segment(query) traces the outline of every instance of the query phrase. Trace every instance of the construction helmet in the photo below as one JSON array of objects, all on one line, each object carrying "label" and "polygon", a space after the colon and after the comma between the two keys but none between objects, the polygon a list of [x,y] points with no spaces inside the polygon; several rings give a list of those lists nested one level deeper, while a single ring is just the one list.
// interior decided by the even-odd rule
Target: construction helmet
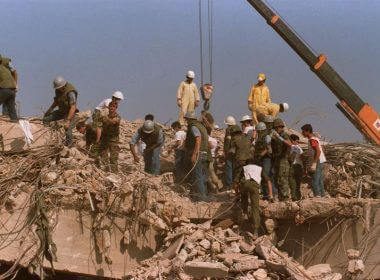
[{"label": "construction helmet", "polygon": [[259,122],[256,126],[256,130],[259,131],[261,131],[266,130],[266,126],[264,122]]},{"label": "construction helmet", "polygon": [[287,112],[289,110],[289,106],[288,103],[282,103],[283,111],[283,112]]},{"label": "construction helmet", "polygon": [[150,120],[148,120],[144,122],[143,127],[143,131],[144,133],[148,133],[148,134],[153,132],[154,130],[154,122]]},{"label": "construction helmet", "polygon": [[240,122],[248,121],[252,121],[252,117],[248,116],[250,115],[246,115],[242,117]]},{"label": "construction helmet", "polygon": [[273,127],[285,127],[285,124],[283,120],[278,118],[274,120]]},{"label": "construction helmet", "polygon": [[274,117],[270,115],[266,115],[264,118],[264,122],[267,123],[273,123],[275,119],[274,118]]},{"label": "construction helmet", "polygon": [[112,97],[122,100],[124,100],[124,97],[122,92],[120,91],[115,91],[112,96]]},{"label": "construction helmet", "polygon": [[241,126],[236,125],[232,125],[230,131],[231,134],[239,132],[242,132],[241,128],[239,127]]},{"label": "construction helmet", "polygon": [[185,119],[189,119],[190,121],[190,119],[197,120],[197,118],[194,111],[192,112],[187,112],[184,117]]},{"label": "construction helmet", "polygon": [[259,73],[257,77],[258,81],[261,81],[259,82],[264,81],[266,80],[266,75],[263,73]]},{"label": "construction helmet", "polygon": [[194,71],[189,70],[186,75],[186,77],[193,79],[195,78],[195,74]]},{"label": "construction helmet", "polygon": [[234,117],[232,116],[227,116],[225,119],[224,123],[227,125],[236,125],[236,121]]},{"label": "construction helmet", "polygon": [[66,81],[62,76],[58,76],[54,79],[53,84],[54,89],[57,89],[61,88],[66,85],[67,82]]}]

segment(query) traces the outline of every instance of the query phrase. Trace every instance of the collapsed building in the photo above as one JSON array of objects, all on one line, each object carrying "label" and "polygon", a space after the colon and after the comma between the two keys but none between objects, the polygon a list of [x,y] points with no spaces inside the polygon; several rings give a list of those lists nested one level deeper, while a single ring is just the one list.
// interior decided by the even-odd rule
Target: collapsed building
[{"label": "collapsed building", "polygon": [[[159,177],[146,174],[141,166],[134,164],[128,145],[132,133],[142,124],[138,121],[133,123],[121,121],[121,149],[118,174],[108,173],[98,168],[84,150],[80,135],[76,135],[78,145],[69,149],[62,144],[60,127],[45,127],[37,120],[30,121],[33,139],[27,139],[17,123],[0,121],[1,143],[0,168],[1,204],[0,247],[1,279],[17,279],[17,274],[26,268],[29,274],[41,279],[47,279],[61,273],[68,273],[65,279],[213,279],[221,278],[250,279],[361,279],[380,277],[377,253],[379,249],[380,202],[378,195],[380,184],[380,147],[363,144],[334,144],[325,146],[329,163],[326,167],[326,187],[332,198],[309,198],[310,189],[307,180],[302,185],[303,200],[292,202],[274,202],[260,201],[262,220],[261,237],[253,239],[239,210],[239,204],[232,192],[212,193],[212,202],[194,202],[186,185],[179,185],[173,182],[173,157],[165,146],[162,156],[162,173]],[[217,175],[223,176],[222,161],[220,157],[217,161]],[[169,128],[165,129],[167,144],[173,139]],[[222,146],[223,131],[218,129],[216,136]]]}]

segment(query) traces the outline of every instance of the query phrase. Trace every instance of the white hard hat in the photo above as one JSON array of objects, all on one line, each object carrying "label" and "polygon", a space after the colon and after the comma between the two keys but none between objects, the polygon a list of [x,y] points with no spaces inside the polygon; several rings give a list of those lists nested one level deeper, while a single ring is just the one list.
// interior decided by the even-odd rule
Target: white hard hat
[{"label": "white hard hat", "polygon": [[150,120],[148,120],[144,122],[143,127],[143,132],[146,133],[150,134],[151,133],[154,131],[154,122]]},{"label": "white hard hat", "polygon": [[112,96],[112,97],[122,100],[124,100],[124,97],[122,92],[120,91],[115,91]]},{"label": "white hard hat", "polygon": [[241,119],[240,123],[241,122],[248,121],[252,121],[252,118],[248,115],[244,115]]},{"label": "white hard hat", "polygon": [[66,85],[67,82],[66,81],[62,76],[58,76],[54,79],[53,84],[54,89],[57,89],[61,88]]},{"label": "white hard hat", "polygon": [[220,128],[219,125],[214,125],[215,130],[216,129],[219,129]]},{"label": "white hard hat", "polygon": [[186,75],[186,77],[194,79],[195,78],[195,74],[194,71],[189,70]]},{"label": "white hard hat", "polygon": [[266,126],[264,122],[259,122],[256,126],[256,130],[259,131],[261,131],[266,130]]},{"label": "white hard hat", "polygon": [[224,123],[227,125],[236,125],[236,121],[234,117],[232,116],[227,116],[225,119]]},{"label": "white hard hat", "polygon": [[289,110],[289,106],[288,103],[284,103],[282,104],[283,106],[284,112],[288,111]]}]

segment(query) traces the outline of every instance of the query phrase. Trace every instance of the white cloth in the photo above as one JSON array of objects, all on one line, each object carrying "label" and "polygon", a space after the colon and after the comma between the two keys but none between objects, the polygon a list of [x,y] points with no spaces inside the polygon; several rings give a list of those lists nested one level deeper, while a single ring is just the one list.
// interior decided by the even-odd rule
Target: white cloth
[{"label": "white cloth", "polygon": [[302,148],[298,145],[292,145],[290,149],[290,155],[295,154],[295,158],[293,162],[293,164],[298,164],[302,166],[303,166],[303,164],[301,158],[301,154],[303,154],[303,152]]},{"label": "white cloth", "polygon": [[143,141],[139,140],[138,143],[138,153],[139,155],[143,155],[144,153],[144,151],[146,147],[146,145]]},{"label": "white cloth", "polygon": [[310,138],[308,142],[308,148],[310,152],[310,156],[312,160],[314,158],[314,154],[315,152],[313,148],[312,148],[310,144],[310,140],[314,140],[317,141],[320,149],[321,153],[319,157],[319,162],[321,163],[325,163],[327,160],[321,145],[320,140],[316,137],[314,136]]},{"label": "white cloth", "polygon": [[95,108],[99,110],[106,108],[108,108],[108,107],[112,100],[111,98],[106,98],[108,99],[105,99],[99,103],[99,105]]},{"label": "white cloth", "polygon": [[182,150],[184,150],[184,145],[186,138],[186,132],[182,130],[175,132],[175,139],[176,141],[180,141],[180,145],[177,148],[177,149]]},{"label": "white cloth", "polygon": [[208,140],[210,147],[211,154],[214,159],[216,155],[216,151],[218,144],[218,143],[217,139],[210,136],[209,136]]},{"label": "white cloth", "polygon": [[244,175],[247,181],[248,180],[252,179],[259,184],[261,184],[262,177],[261,176],[262,171],[262,167],[252,164],[251,165],[247,165],[243,167],[244,171]]},{"label": "white cloth", "polygon": [[21,127],[25,136],[25,142],[29,145],[31,144],[33,140],[33,136],[31,127],[29,121],[25,120],[19,120],[20,127]]}]

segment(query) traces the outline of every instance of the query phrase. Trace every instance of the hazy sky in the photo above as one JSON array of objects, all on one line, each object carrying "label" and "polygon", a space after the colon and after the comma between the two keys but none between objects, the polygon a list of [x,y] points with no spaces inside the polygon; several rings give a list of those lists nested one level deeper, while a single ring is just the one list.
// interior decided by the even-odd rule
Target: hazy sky
[{"label": "hazy sky", "polygon": [[[134,120],[152,111],[159,122],[177,119],[176,94],[177,87],[189,68],[196,71],[196,82],[200,83],[200,69],[198,21],[198,0],[0,0],[0,53],[11,57],[20,77],[17,100],[21,102],[22,115],[36,115],[47,109],[53,99],[52,80],[57,74],[62,75],[79,89],[79,106],[81,110],[92,108],[103,99],[109,97],[114,90],[122,90],[127,98],[118,109],[124,118]],[[265,72],[274,102],[289,102],[291,111],[282,115],[288,124],[294,123],[302,111],[317,112],[317,115],[304,117],[298,127],[305,122],[311,122],[326,138],[338,141],[353,141],[362,139],[355,129],[335,107],[336,98],[308,67],[266,23],[260,15],[244,0],[213,0],[214,10],[214,61],[213,66],[215,95],[211,109],[220,125],[227,114],[231,114],[238,118],[247,113],[247,98],[250,87],[255,80],[258,72]],[[378,19],[380,0],[269,0],[278,11],[316,50],[327,54],[329,62],[364,100],[380,112],[380,81],[378,69],[380,65],[380,23]]]}]

